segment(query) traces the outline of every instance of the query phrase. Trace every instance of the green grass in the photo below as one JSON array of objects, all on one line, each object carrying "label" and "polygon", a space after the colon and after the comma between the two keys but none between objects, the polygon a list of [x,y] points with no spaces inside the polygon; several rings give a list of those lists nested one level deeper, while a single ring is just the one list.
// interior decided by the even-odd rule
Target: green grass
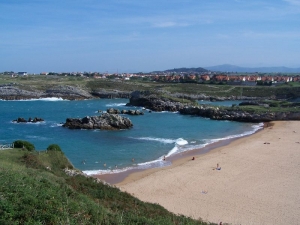
[{"label": "green grass", "polygon": [[156,204],[145,203],[132,196],[127,193],[122,192],[117,188],[101,183],[97,183],[94,178],[78,175],[73,177],[66,175],[63,171],[64,167],[73,168],[72,164],[68,160],[62,152],[57,151],[29,152],[25,150],[18,149],[0,150],[0,224],[150,224],[207,224],[201,221],[189,218],[171,213],[162,207]]},{"label": "green grass", "polygon": [[102,90],[111,91],[125,91],[129,92],[138,90],[143,91],[151,91],[175,94],[176,93],[192,95],[198,95],[203,94],[207,96],[218,97],[244,96],[251,97],[257,97],[270,98],[275,96],[278,98],[287,98],[300,97],[300,82],[291,82],[277,86],[240,86],[212,84],[182,83],[168,83],[147,81],[136,79],[128,81],[124,81],[111,79],[100,79],[65,76],[47,76],[33,75],[26,77],[17,77],[13,78],[6,75],[0,75],[0,85],[14,83],[22,89],[31,90],[45,90],[54,86],[65,85],[77,86],[88,91],[98,91]]}]

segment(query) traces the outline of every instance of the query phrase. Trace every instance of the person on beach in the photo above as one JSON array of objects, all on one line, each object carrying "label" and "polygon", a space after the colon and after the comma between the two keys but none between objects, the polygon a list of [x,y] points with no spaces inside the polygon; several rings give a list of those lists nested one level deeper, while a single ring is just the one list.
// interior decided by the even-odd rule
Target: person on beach
[{"label": "person on beach", "polygon": [[193,157],[192,160],[195,160],[195,157]]},{"label": "person on beach", "polygon": [[164,162],[166,159],[165,155],[163,158]]},{"label": "person on beach", "polygon": [[219,163],[217,163],[216,171],[217,170],[221,170],[221,166],[220,168]]}]

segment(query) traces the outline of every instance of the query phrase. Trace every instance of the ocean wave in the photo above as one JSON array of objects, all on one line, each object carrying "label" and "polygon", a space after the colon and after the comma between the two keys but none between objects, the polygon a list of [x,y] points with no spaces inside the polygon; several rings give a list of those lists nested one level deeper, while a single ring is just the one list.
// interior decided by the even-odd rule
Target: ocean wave
[{"label": "ocean wave", "polygon": [[26,124],[31,125],[44,125],[47,123],[45,121],[35,122],[19,122],[19,123],[16,121],[10,121],[10,123],[17,124],[24,124],[28,125]]},{"label": "ocean wave", "polygon": [[166,144],[171,144],[176,142],[176,140],[172,139],[157,138],[153,137],[139,137],[137,138],[133,137],[133,139],[141,140],[152,141],[160,142]]},{"label": "ocean wave", "polygon": [[151,168],[164,167],[171,165],[171,162],[163,160],[163,157],[160,157],[159,159],[143,163],[140,163],[130,167],[121,168],[113,169],[112,168],[105,170],[89,170],[81,171],[87,175],[96,175],[111,174],[115,174],[123,172],[130,170],[136,169],[138,170],[142,170]]},{"label": "ocean wave", "polygon": [[9,101],[70,101],[65,99],[64,99],[60,97],[59,98],[55,97],[50,97],[46,98],[41,98],[31,99],[15,100],[6,100]]},{"label": "ocean wave", "polygon": [[146,169],[160,167],[165,167],[171,165],[171,162],[167,160],[162,160],[166,157],[169,157],[176,154],[192,150],[203,148],[208,145],[219,141],[237,138],[253,134],[254,133],[263,128],[263,123],[252,125],[252,130],[245,132],[241,134],[231,135],[221,138],[211,139],[203,139],[204,143],[196,144],[196,141],[192,141],[190,145],[184,138],[173,139],[165,139],[161,138],[145,137],[135,138],[135,139],[151,141],[156,141],[168,144],[176,144],[166,155],[162,156],[155,160],[138,164],[133,166],[119,169],[99,170],[91,170],[83,171],[86,175],[101,174],[109,174],[118,173],[126,171],[133,169]]},{"label": "ocean wave", "polygon": [[182,138],[178,138],[175,143],[178,145],[184,145],[188,144],[188,141],[187,141]]},{"label": "ocean wave", "polygon": [[259,130],[263,128],[264,124],[262,123],[258,123],[260,124],[253,125],[251,126],[253,129],[249,131],[245,131],[244,133],[232,135],[227,136],[222,138],[210,139],[205,139],[203,140],[207,143],[203,144],[206,146],[206,145],[214,143],[219,141],[231,139],[235,138],[239,138],[245,136],[247,136],[253,134]]},{"label": "ocean wave", "polygon": [[49,126],[51,127],[59,127],[63,126],[63,123],[55,123],[51,125]]},{"label": "ocean wave", "polygon": [[110,103],[112,104],[107,104],[104,106],[109,107],[117,107],[126,106],[127,103]]},{"label": "ocean wave", "polygon": [[172,144],[174,143],[178,145],[185,145],[189,143],[184,139],[182,138],[174,139],[158,138],[152,137],[142,137],[134,138],[133,136],[133,139],[141,140],[152,141],[160,142],[166,144]]}]

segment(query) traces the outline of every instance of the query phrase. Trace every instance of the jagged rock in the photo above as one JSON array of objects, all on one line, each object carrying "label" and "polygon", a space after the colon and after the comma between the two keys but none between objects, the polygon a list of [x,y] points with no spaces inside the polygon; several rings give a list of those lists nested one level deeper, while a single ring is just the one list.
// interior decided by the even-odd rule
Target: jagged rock
[{"label": "jagged rock", "polygon": [[6,100],[15,100],[41,98],[54,97],[66,99],[71,100],[75,100],[90,99],[94,97],[91,94],[84,90],[78,87],[68,86],[69,85],[63,86],[56,86],[48,89],[44,91],[32,90],[24,90],[23,91],[22,86],[4,85],[6,86],[0,86],[0,98]]},{"label": "jagged rock", "polygon": [[128,110],[121,110],[121,114],[128,114]]},{"label": "jagged rock", "polygon": [[94,97],[88,92],[78,87],[71,86],[67,85],[64,86],[60,85],[61,86],[56,86],[52,88],[46,90],[44,95],[46,96],[44,97],[60,97],[64,99],[73,100],[75,100],[90,99]]},{"label": "jagged rock", "polygon": [[33,120],[31,117],[27,120],[21,117],[17,118],[19,119],[13,120],[13,122],[22,123],[32,122],[30,123],[43,122],[44,120],[45,119],[35,117]]},{"label": "jagged rock", "polygon": [[112,114],[120,114],[121,113],[119,109],[109,108],[108,110],[107,108],[107,113]]},{"label": "jagged rock", "polygon": [[267,122],[279,120],[300,120],[300,112],[269,112],[255,113],[251,113],[240,110],[234,110],[236,111],[224,109],[214,108],[210,106],[202,106],[200,107],[186,107],[178,111],[182,114],[187,115],[191,115],[204,117],[216,120],[229,120],[243,122]]},{"label": "jagged rock", "polygon": [[27,99],[38,98],[42,97],[43,93],[39,91],[33,91],[23,90],[17,87],[13,86],[0,86],[0,98],[6,100],[16,100]]},{"label": "jagged rock", "polygon": [[155,95],[148,92],[142,92],[136,91],[131,94],[131,97],[129,103],[127,103],[127,106],[137,106],[144,107],[153,111],[171,111],[173,112],[178,111],[186,106],[187,105],[179,102],[170,101],[169,99],[161,98],[160,98]]},{"label": "jagged rock", "polygon": [[138,110],[121,110],[121,111],[118,109],[109,108],[108,110],[107,108],[107,113],[112,114],[118,114],[122,113],[120,114],[136,115],[144,115],[144,113]]},{"label": "jagged rock", "polygon": [[94,116],[90,117],[88,116],[81,119],[73,118],[68,118],[66,119],[66,123],[63,124],[63,127],[67,127],[71,129],[92,129],[111,130],[130,129],[133,125],[131,121],[129,119],[116,114],[113,114],[105,113],[100,116]]}]

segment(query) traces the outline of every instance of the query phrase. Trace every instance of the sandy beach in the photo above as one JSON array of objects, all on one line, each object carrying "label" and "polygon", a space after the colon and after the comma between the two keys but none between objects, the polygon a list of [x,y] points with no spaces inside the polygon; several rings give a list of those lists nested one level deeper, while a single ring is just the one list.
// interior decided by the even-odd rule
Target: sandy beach
[{"label": "sandy beach", "polygon": [[[274,125],[252,135],[235,140],[228,145],[217,148],[203,155],[195,155],[195,160],[191,160],[191,157],[179,159],[173,162],[171,166],[158,169],[154,169],[132,174],[123,181],[117,185],[122,190],[132,194],[143,201],[158,203],[170,211],[197,219],[201,218],[205,221],[217,223],[221,222],[232,224],[300,224],[300,168],[300,121],[287,121],[283,122],[274,122]],[[218,163],[222,170],[215,170]]]}]

